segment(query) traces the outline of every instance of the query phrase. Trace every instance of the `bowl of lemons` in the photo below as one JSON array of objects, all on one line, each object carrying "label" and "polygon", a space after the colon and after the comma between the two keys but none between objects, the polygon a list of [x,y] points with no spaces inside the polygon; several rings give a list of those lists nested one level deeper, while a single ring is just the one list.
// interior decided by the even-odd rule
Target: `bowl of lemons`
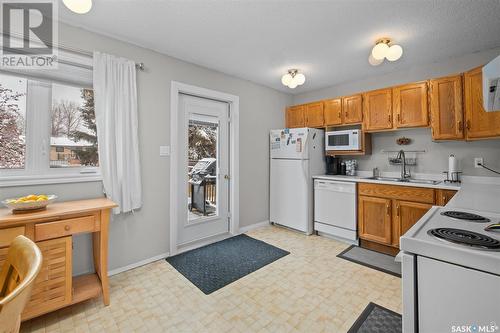
[{"label": "bowl of lemons", "polygon": [[38,195],[32,194],[18,198],[13,198],[2,201],[2,204],[16,212],[28,211],[45,209],[47,205],[51,203],[57,199],[57,195],[50,195],[40,194]]}]

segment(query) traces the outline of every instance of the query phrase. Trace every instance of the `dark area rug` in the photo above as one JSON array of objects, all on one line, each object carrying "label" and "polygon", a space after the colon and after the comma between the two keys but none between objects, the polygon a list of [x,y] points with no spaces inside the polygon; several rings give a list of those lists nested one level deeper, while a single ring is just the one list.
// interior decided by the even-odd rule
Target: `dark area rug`
[{"label": "dark area rug", "polygon": [[401,277],[401,265],[399,262],[395,262],[395,258],[392,256],[352,245],[341,253],[337,255],[337,257],[353,262],[399,277]]},{"label": "dark area rug", "polygon": [[199,248],[165,259],[170,264],[204,293],[209,294],[243,277],[276,260],[289,254],[289,252],[243,234]]},{"label": "dark area rug", "polygon": [[401,315],[374,303],[369,303],[368,305],[347,333],[402,333],[402,319]]}]

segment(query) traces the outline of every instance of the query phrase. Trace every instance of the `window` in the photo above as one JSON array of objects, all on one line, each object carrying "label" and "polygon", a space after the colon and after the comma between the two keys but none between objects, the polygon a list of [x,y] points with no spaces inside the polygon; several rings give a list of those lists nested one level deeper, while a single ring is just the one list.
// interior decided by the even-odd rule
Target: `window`
[{"label": "window", "polygon": [[24,169],[25,165],[26,145],[25,146],[26,126],[26,105],[27,79],[2,75],[0,79],[0,169]]},{"label": "window", "polygon": [[98,176],[98,145],[94,109],[94,96],[93,89],[83,84],[64,83],[41,79],[34,79],[0,72],[0,184],[18,179],[28,179],[87,178],[91,175]]},{"label": "window", "polygon": [[50,126],[51,130],[50,145],[50,168],[72,168],[86,166],[94,167],[98,166],[97,138],[95,121],[93,91],[92,89],[76,87],[52,83],[52,100]]}]

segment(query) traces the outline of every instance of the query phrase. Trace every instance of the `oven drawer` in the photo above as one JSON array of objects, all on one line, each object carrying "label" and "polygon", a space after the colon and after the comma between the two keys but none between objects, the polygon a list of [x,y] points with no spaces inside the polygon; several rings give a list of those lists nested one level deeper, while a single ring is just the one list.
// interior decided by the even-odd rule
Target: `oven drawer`
[{"label": "oven drawer", "polygon": [[69,235],[80,233],[92,232],[97,231],[97,228],[95,216],[87,216],[68,219],[45,223],[35,224],[35,240],[38,241],[49,239],[57,238]]},{"label": "oven drawer", "polygon": [[11,244],[10,243],[14,240],[14,238],[20,235],[24,235],[25,231],[25,227],[23,226],[19,226],[21,227],[17,227],[2,229],[0,229],[0,248],[7,247]]}]

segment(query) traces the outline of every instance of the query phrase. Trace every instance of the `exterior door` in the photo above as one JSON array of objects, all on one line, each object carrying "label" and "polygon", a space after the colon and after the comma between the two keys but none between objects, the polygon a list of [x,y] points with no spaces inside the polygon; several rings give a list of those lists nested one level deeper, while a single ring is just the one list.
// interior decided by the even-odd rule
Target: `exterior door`
[{"label": "exterior door", "polygon": [[362,196],[359,196],[358,201],[358,217],[359,237],[367,240],[389,245],[391,244],[391,200],[382,198]]},{"label": "exterior door", "polygon": [[179,220],[171,223],[178,223],[177,234],[177,245],[181,246],[229,232],[229,188],[230,184],[229,169],[229,107],[228,103],[187,95],[179,94],[179,147],[186,147],[179,150],[179,198],[182,198],[178,204],[179,210]]}]

